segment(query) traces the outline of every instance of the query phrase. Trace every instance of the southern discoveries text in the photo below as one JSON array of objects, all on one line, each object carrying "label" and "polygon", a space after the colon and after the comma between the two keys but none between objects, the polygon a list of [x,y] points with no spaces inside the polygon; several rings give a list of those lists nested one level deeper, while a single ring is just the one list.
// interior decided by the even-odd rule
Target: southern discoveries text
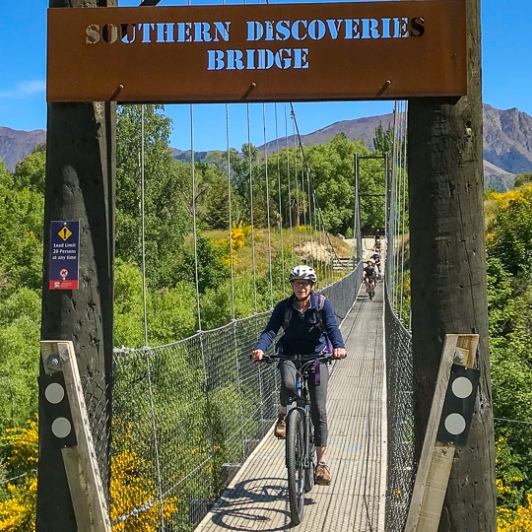
[{"label": "southern discoveries text", "polygon": [[[297,42],[331,40],[384,39],[401,39],[413,37],[420,37],[425,33],[424,18],[377,18],[309,20],[246,21],[246,41],[250,43],[279,43],[293,41]],[[217,43],[230,42],[231,21],[218,22],[168,22],[152,23],[91,25],[87,26],[85,41],[88,45],[121,43],[126,44]],[[260,47],[256,46],[244,49],[228,49],[217,47],[207,50],[207,71],[232,70],[303,69],[309,68],[309,47]]]}]

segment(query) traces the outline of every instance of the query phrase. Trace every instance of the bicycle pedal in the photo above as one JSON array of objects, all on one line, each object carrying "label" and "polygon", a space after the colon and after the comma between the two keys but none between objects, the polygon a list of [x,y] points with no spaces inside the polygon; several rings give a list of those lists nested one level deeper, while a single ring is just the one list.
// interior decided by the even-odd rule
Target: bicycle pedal
[{"label": "bicycle pedal", "polygon": [[324,486],[329,486],[331,481],[321,480],[315,480],[315,484],[317,485]]}]

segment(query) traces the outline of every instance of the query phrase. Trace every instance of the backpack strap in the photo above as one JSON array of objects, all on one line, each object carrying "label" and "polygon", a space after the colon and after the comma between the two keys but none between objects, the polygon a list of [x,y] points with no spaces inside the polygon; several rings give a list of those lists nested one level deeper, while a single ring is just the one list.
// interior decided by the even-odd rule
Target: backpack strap
[{"label": "backpack strap", "polygon": [[323,310],[326,299],[327,299],[326,296],[320,293],[316,293],[317,299],[317,305],[316,310],[317,308],[316,316],[317,320],[317,324],[319,328],[322,333],[325,329],[325,328],[323,320]]},{"label": "backpack strap", "polygon": [[284,331],[287,331],[286,330],[289,325],[292,315],[293,308],[289,297],[286,301],[284,315],[284,320],[282,326]]}]

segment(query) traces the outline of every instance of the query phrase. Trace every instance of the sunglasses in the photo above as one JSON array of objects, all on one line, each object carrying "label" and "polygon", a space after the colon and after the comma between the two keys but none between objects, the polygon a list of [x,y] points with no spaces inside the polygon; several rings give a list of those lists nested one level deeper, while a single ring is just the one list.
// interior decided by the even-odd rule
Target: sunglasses
[{"label": "sunglasses", "polygon": [[292,281],[291,284],[295,286],[302,287],[307,287],[311,285],[312,283],[309,281]]}]

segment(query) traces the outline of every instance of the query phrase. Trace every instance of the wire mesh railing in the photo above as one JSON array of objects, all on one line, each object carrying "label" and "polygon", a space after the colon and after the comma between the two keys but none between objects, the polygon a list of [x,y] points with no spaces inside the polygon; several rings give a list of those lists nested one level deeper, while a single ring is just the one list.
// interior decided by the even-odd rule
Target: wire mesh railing
[{"label": "wire mesh railing", "polygon": [[418,464],[414,463],[413,372],[412,335],[404,324],[409,322],[409,317],[405,321],[408,295],[405,291],[406,238],[408,233],[406,221],[408,215],[407,208],[406,129],[406,121],[407,111],[405,103],[397,102],[394,113],[394,141],[392,159],[392,169],[387,186],[386,253],[384,314],[386,349],[387,415],[388,424],[387,429],[387,474],[385,528],[386,532],[403,532],[406,522]]},{"label": "wire mesh railing", "polygon": [[383,305],[384,306],[386,346],[387,388],[388,452],[385,527],[386,532],[403,532],[407,517],[414,481],[415,470],[414,457],[413,422],[413,397],[412,382],[413,376],[411,335],[401,322],[391,304],[387,286]]},{"label": "wire mesh railing", "polygon": [[[280,380],[275,365],[256,365],[249,356],[270,316],[269,312],[237,320],[217,329],[198,333],[194,336],[166,346],[133,350],[116,350],[114,358],[113,426],[111,465],[111,520],[115,528],[136,521],[154,529],[187,531],[192,530],[214,503],[239,467],[269,430],[277,417]],[[355,301],[361,279],[360,266],[342,279],[321,291],[332,301],[339,322],[345,317]]]}]

